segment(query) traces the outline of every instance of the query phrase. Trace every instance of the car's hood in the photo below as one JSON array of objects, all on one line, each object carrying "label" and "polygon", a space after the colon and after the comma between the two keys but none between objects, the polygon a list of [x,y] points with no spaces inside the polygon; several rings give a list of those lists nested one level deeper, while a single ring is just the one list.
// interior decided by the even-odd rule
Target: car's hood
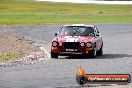
[{"label": "car's hood", "polygon": [[92,36],[66,36],[60,35],[62,36],[58,36],[57,39],[58,42],[91,42],[94,37]]}]

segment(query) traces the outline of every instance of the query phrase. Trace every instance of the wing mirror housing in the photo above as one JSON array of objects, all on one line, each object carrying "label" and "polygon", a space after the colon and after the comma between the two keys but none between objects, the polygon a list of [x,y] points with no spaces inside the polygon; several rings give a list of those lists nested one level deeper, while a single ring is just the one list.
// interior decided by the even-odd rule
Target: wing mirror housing
[{"label": "wing mirror housing", "polygon": [[99,36],[98,32],[96,35],[97,36]]},{"label": "wing mirror housing", "polygon": [[57,36],[57,33],[53,34],[56,36]]}]

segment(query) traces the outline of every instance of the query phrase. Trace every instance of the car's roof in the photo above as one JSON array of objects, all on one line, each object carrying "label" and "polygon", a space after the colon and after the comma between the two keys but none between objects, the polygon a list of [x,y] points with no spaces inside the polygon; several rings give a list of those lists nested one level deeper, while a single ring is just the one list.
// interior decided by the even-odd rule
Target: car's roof
[{"label": "car's roof", "polygon": [[93,25],[81,24],[72,24],[68,25],[63,25],[66,26],[82,26],[95,28],[95,26]]}]

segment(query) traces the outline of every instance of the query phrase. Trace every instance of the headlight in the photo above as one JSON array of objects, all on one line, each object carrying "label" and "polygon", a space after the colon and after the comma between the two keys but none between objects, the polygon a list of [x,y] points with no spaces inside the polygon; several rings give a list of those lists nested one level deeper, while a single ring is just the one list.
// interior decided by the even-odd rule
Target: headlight
[{"label": "headlight", "polygon": [[59,42],[59,46],[62,46],[62,42]]},{"label": "headlight", "polygon": [[89,43],[86,43],[87,48],[88,47],[91,47],[91,43],[87,42]]},{"label": "headlight", "polygon": [[52,42],[52,46],[55,47],[57,46],[57,42],[53,41],[55,42]]},{"label": "headlight", "polygon": [[83,47],[85,44],[86,43],[82,42],[79,44]]}]

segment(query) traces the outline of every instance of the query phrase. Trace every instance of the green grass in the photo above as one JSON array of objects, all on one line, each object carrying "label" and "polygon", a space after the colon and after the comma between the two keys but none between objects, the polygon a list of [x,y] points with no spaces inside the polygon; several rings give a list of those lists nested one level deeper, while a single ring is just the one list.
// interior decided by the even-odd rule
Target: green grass
[{"label": "green grass", "polygon": [[79,4],[61,3],[42,2],[29,2],[23,1],[19,2],[15,1],[0,1],[0,23],[1,25],[10,24],[44,24],[65,23],[97,23],[101,22],[104,23],[121,22],[123,23],[128,22],[132,22],[132,5],[113,5],[87,4]]},{"label": "green grass", "polygon": [[10,52],[6,53],[5,53],[1,56],[0,57],[0,62],[3,62],[11,60],[16,60],[14,59],[18,58],[18,55],[13,53],[8,53]]}]

